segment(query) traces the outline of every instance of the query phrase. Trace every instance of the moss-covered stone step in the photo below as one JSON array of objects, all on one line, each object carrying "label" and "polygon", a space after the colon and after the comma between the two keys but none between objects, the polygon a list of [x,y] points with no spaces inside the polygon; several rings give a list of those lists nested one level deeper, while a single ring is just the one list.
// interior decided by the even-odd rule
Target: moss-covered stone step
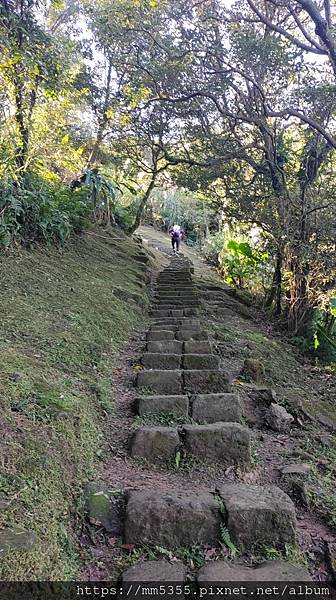
[{"label": "moss-covered stone step", "polygon": [[142,357],[141,362],[143,366],[147,369],[172,370],[180,369],[182,360],[181,354],[155,353],[146,352]]},{"label": "moss-covered stone step", "polygon": [[209,394],[202,394],[194,395],[191,400],[191,414],[193,419],[197,422],[213,423],[220,422],[234,422],[239,423],[242,416],[242,407],[238,395],[230,393],[219,393]]},{"label": "moss-covered stone step", "polygon": [[126,507],[125,530],[125,542],[129,544],[162,546],[173,550],[179,547],[191,546],[196,544],[203,545],[218,546],[221,540],[222,527],[227,527],[232,542],[241,550],[249,552],[267,545],[277,548],[283,548],[284,544],[295,544],[295,531],[296,521],[294,505],[288,496],[276,486],[251,486],[243,484],[227,484],[220,487],[216,496],[206,492],[161,492],[157,490],[135,491],[130,492]]},{"label": "moss-covered stone step", "polygon": [[183,342],[175,340],[169,341],[166,340],[162,341],[157,341],[147,342],[146,348],[149,353],[156,353],[177,354],[182,354],[183,350]]},{"label": "moss-covered stone step", "polygon": [[184,395],[158,395],[154,396],[140,396],[136,399],[135,404],[136,412],[141,416],[162,415],[167,415],[175,417],[183,417],[187,418],[189,414],[189,410],[190,402],[188,396]]},{"label": "moss-covered stone step", "polygon": [[177,429],[168,427],[148,427],[144,426],[139,428],[133,435],[130,444],[130,453],[133,458],[141,458],[153,463],[168,463],[174,460],[181,443]]},{"label": "moss-covered stone step", "polygon": [[185,308],[181,306],[181,308],[167,309],[158,309],[154,308],[150,310],[150,316],[154,318],[167,317],[175,317],[192,316],[196,316],[199,312],[197,308]]},{"label": "moss-covered stone step", "polygon": [[182,358],[182,369],[189,370],[215,369],[219,369],[220,360],[218,356],[213,354],[184,354]]},{"label": "moss-covered stone step", "polygon": [[182,425],[183,437],[183,448],[187,457],[194,456],[198,458],[204,458],[218,462],[227,467],[232,465],[241,467],[246,470],[251,465],[251,437],[249,429],[237,423],[219,423],[221,422],[203,425]]}]

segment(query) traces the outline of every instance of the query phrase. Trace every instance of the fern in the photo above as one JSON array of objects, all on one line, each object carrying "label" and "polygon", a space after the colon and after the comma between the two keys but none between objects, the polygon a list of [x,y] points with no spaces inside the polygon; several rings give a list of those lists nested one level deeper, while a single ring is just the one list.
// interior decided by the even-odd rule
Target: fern
[{"label": "fern", "polygon": [[238,551],[236,547],[231,540],[229,530],[222,523],[220,526],[221,535],[221,539],[224,544],[230,551],[230,553],[233,558],[237,555]]}]

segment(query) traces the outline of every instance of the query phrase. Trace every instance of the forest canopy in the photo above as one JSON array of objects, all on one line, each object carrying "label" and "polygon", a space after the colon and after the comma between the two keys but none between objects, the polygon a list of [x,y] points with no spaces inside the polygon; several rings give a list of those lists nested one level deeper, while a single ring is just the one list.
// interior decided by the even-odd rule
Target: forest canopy
[{"label": "forest canopy", "polygon": [[336,2],[332,0],[94,0],[1,0],[0,11],[0,244],[4,251],[18,244],[59,243],[97,221],[103,225],[119,225],[132,234],[143,219],[163,228],[176,219],[187,229],[189,243],[198,243],[206,258],[213,261],[229,283],[249,292],[278,318],[293,336],[315,349],[335,351],[336,286],[335,282],[336,40]]}]

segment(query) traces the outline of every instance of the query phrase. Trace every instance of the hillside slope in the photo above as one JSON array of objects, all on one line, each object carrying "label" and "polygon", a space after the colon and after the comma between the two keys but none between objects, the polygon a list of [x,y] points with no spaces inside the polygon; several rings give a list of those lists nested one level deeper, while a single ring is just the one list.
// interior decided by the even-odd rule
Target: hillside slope
[{"label": "hillside slope", "polygon": [[49,248],[17,251],[1,259],[0,352],[1,448],[1,488],[0,545],[3,557],[0,569],[1,579],[65,579],[77,577],[77,547],[73,532],[81,514],[82,484],[96,472],[104,452],[109,418],[114,409],[112,367],[119,350],[127,339],[141,326],[148,301],[146,284],[149,280],[149,264],[152,260],[137,241],[127,238],[119,230],[96,230],[72,239],[63,249]]}]

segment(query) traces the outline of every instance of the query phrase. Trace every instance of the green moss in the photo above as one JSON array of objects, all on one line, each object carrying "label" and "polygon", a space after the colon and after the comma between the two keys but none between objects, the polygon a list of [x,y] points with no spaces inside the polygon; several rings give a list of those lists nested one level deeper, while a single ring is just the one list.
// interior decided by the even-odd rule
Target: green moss
[{"label": "green moss", "polygon": [[[84,483],[98,471],[105,442],[106,416],[113,411],[113,365],[118,350],[142,320],[143,308],[148,301],[144,280],[143,266],[134,259],[138,246],[120,232],[103,233],[99,231],[75,238],[61,251],[57,248],[22,251],[1,259],[2,298],[0,310],[0,390],[2,429],[1,447],[0,496],[3,506],[0,517],[0,527],[18,527],[35,533],[35,544],[29,552],[13,551],[2,559],[0,575],[2,579],[21,579],[60,580],[75,578],[78,571],[76,541],[72,533],[81,517]],[[116,288],[125,290],[125,300],[114,294]]]}]

